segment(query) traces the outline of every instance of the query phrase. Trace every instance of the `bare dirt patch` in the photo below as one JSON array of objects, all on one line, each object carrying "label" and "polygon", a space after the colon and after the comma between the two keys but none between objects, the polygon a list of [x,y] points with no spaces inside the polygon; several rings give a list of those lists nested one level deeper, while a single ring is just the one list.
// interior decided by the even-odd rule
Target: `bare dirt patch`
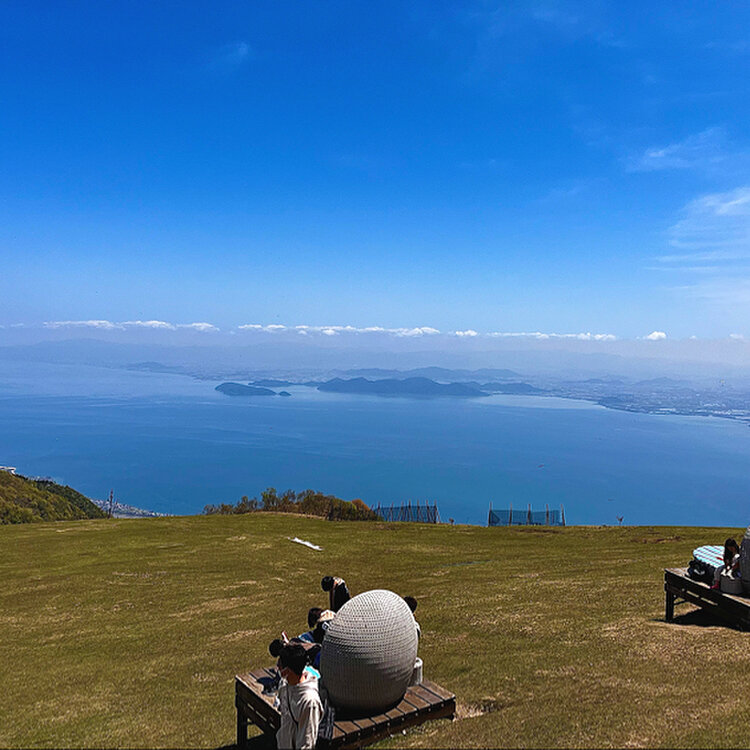
[{"label": "bare dirt patch", "polygon": [[479,701],[471,703],[458,703],[456,709],[456,719],[459,720],[478,717],[489,713],[493,713],[512,704],[500,698],[484,698]]},{"label": "bare dirt patch", "polygon": [[181,619],[186,619],[214,612],[223,612],[240,607],[246,607],[252,604],[253,601],[251,597],[232,597],[209,600],[187,608],[179,612],[171,614],[172,616]]},{"label": "bare dirt patch", "polygon": [[251,629],[249,630],[239,630],[229,633],[215,636],[211,638],[211,643],[234,642],[249,640],[260,635],[264,631],[260,629]]}]

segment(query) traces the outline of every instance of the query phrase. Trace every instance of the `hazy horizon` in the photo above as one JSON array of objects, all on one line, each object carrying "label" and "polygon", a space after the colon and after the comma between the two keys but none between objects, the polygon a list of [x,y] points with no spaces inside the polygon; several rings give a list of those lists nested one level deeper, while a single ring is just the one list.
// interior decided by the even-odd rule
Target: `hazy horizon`
[{"label": "hazy horizon", "polygon": [[666,374],[696,380],[715,377],[747,379],[750,375],[750,343],[740,338],[671,340],[663,337],[626,340],[588,335],[560,336],[541,334],[507,335],[398,331],[317,330],[274,327],[223,331],[216,327],[180,328],[165,325],[156,327],[94,326],[26,327],[0,330],[0,359],[125,366],[151,361],[167,365],[182,365],[192,373],[211,374],[266,372],[308,373],[361,368],[408,369],[433,366],[454,369],[510,368],[529,378],[536,375],[648,377]]}]

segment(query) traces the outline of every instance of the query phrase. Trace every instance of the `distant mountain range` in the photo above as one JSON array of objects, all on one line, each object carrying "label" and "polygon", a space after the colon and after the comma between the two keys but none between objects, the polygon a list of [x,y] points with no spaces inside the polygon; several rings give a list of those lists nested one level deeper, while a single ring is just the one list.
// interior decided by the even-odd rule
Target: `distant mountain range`
[{"label": "distant mountain range", "polygon": [[386,395],[430,396],[475,397],[488,396],[488,394],[471,385],[460,383],[441,384],[425,377],[414,377],[401,380],[395,379],[369,380],[362,377],[347,380],[336,378],[319,385],[318,390],[326,392]]},{"label": "distant mountain range", "polygon": [[509,369],[490,369],[486,368],[477,370],[457,369],[451,369],[433,366],[406,370],[384,369],[380,368],[358,369],[347,370],[343,373],[349,376],[380,379],[403,379],[419,377],[440,381],[454,382],[468,380],[516,380],[522,377],[519,373]]}]

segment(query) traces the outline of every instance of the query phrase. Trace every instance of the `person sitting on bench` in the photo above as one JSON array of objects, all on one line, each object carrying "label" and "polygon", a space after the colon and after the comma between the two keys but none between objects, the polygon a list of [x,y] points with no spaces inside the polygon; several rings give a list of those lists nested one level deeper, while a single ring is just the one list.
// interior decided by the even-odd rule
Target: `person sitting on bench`
[{"label": "person sitting on bench", "polygon": [[335,613],[351,598],[350,593],[344,580],[340,578],[332,576],[325,576],[320,583],[323,590],[329,592],[330,604],[329,608]]},{"label": "person sitting on bench", "polygon": [[307,620],[309,630],[297,636],[298,640],[304,641],[312,643],[315,642],[314,631],[318,623],[320,617],[324,610],[318,607],[313,607],[308,611]]},{"label": "person sitting on bench", "polygon": [[317,740],[318,728],[323,715],[323,710],[318,687],[318,679],[307,670],[309,654],[302,643],[290,642],[282,647],[280,651],[277,666],[284,681],[279,688],[280,725],[276,735],[277,747],[281,750],[313,750]]},{"label": "person sitting on bench", "polygon": [[[328,628],[335,615],[334,611],[328,610],[323,610],[320,615],[314,628],[312,631],[313,642],[316,644],[322,645],[324,639]],[[312,662],[313,667],[319,670],[320,662],[320,650]]]},{"label": "person sitting on bench", "polygon": [[728,538],[725,542],[723,556],[724,564],[718,567],[714,573],[714,580],[712,588],[716,589],[720,587],[721,576],[723,572],[729,573],[733,576],[738,573],[740,561],[740,548],[736,541],[732,538]]}]

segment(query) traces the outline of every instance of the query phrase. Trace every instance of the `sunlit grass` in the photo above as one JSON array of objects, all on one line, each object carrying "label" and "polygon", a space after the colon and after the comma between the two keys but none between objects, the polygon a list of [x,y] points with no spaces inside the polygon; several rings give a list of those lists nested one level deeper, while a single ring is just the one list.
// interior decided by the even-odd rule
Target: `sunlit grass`
[{"label": "sunlit grass", "polygon": [[[302,632],[308,607],[326,602],[318,582],[325,573],[344,576],[353,592],[382,587],[418,597],[425,676],[457,693],[459,720],[433,722],[382,744],[416,746],[735,746],[745,743],[746,716],[743,686],[750,676],[750,637],[693,615],[675,624],[663,623],[663,567],[688,563],[692,548],[740,533],[737,529],[639,528],[496,529],[396,524],[338,523],[286,515],[251,515],[54,523],[0,528],[0,684],[0,746],[217,747],[234,741],[233,674],[270,663],[266,645],[279,631]],[[295,535],[323,546],[321,553],[287,541]]]}]

